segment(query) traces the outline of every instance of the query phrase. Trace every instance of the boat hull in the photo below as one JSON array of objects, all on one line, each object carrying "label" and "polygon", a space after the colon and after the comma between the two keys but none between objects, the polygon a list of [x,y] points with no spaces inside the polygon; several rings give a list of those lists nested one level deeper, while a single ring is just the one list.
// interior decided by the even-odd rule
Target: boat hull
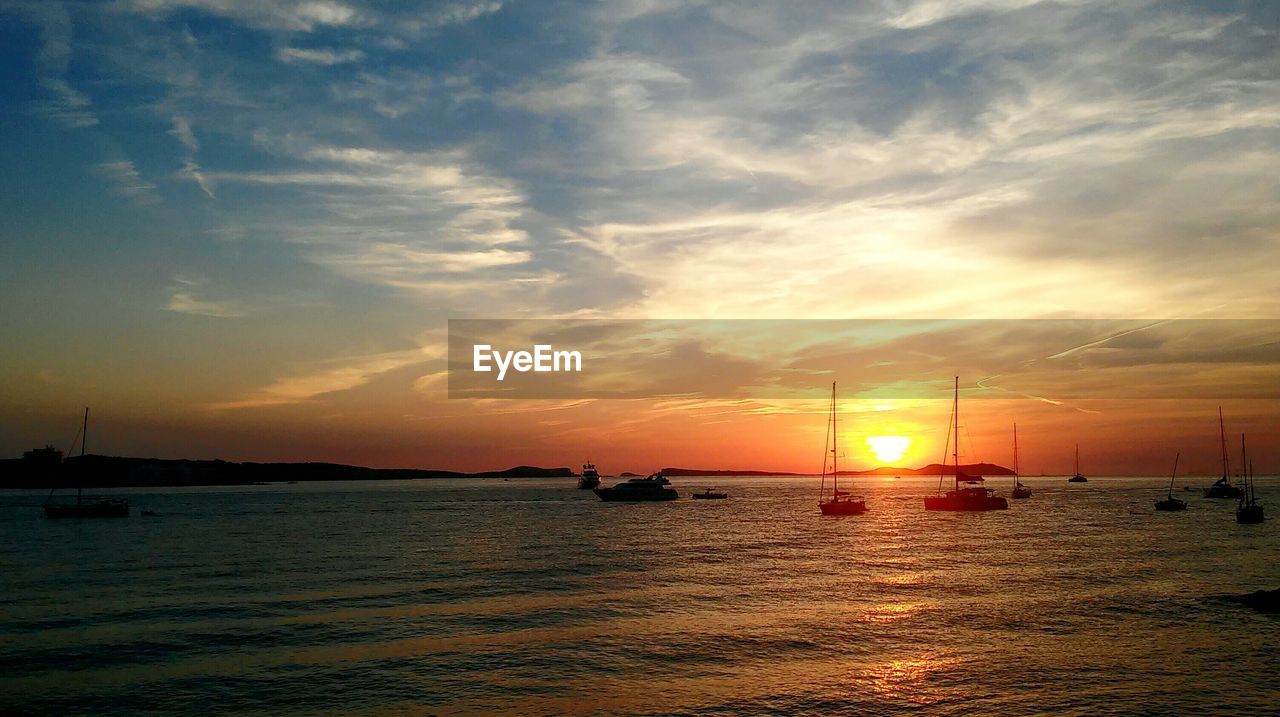
[{"label": "boat hull", "polygon": [[577,485],[578,489],[591,490],[596,488],[601,484],[599,479],[592,480],[590,479],[580,479]]},{"label": "boat hull", "polygon": [[1075,483],[1088,483],[1088,479],[1081,475],[1076,475],[1068,479],[1068,482]]},{"label": "boat hull", "polygon": [[1031,498],[1032,492],[1029,488],[1023,487],[1015,487],[1010,496],[1015,499],[1022,499]]},{"label": "boat hull", "polygon": [[864,500],[840,500],[836,501],[828,501],[820,503],[820,510],[823,515],[833,515],[837,516],[852,515],[858,515],[866,512],[867,509]]},{"label": "boat hull", "polygon": [[969,512],[977,512],[1009,509],[1007,501],[1004,497],[985,495],[967,495],[950,492],[943,496],[929,496],[924,499],[925,509],[936,511]]},{"label": "boat hull", "polygon": [[1204,489],[1203,494],[1205,498],[1238,500],[1243,497],[1242,491],[1236,486],[1220,483],[1216,483],[1208,488]]},{"label": "boat hull", "polygon": [[1246,506],[1237,510],[1237,524],[1259,524],[1263,522],[1265,518],[1262,506],[1258,505]]},{"label": "boat hull", "polygon": [[103,501],[90,503],[72,504],[50,504],[44,506],[46,517],[52,519],[122,518],[128,517],[129,511],[129,503],[122,501]]},{"label": "boat hull", "polygon": [[1186,510],[1187,506],[1186,502],[1176,499],[1169,498],[1155,502],[1155,508],[1157,511],[1172,512]]}]

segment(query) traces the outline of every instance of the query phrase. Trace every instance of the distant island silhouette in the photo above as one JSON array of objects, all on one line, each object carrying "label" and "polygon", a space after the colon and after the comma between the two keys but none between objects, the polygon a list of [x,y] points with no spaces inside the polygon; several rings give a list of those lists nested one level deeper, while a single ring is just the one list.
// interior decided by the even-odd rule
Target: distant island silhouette
[{"label": "distant island silhouette", "polygon": [[[0,488],[43,488],[80,486],[86,488],[232,485],[315,481],[406,480],[460,478],[574,478],[577,474],[568,467],[551,468],[523,465],[497,471],[467,472],[432,469],[374,468],[322,462],[257,463],[219,460],[167,459],[106,456],[92,454],[61,459],[58,451],[30,451],[24,458],[0,460]],[[757,477],[803,475],[791,472],[732,469],[704,469],[669,467],[660,471],[669,477],[753,476]],[[881,467],[863,471],[840,471],[840,475],[951,475],[953,466],[930,464],[919,468]],[[979,475],[1012,476],[1013,471],[995,464],[979,463],[960,466],[963,472]],[[634,473],[624,472],[619,477],[635,477]]]},{"label": "distant island silhouette", "polygon": [[573,478],[576,474],[568,467],[550,468],[522,465],[503,470],[471,473],[429,469],[382,469],[321,462],[278,463],[234,462],[218,460],[162,459],[92,455],[76,456],[56,461],[34,450],[21,459],[0,460],[0,488],[42,488],[79,486],[88,488],[161,486],[246,485],[276,482],[305,481],[436,479],[449,478]]}]

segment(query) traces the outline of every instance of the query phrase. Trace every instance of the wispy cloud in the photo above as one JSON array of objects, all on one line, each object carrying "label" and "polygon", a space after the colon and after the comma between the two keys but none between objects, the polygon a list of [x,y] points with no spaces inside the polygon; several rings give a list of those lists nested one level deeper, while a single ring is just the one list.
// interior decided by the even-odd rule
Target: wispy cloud
[{"label": "wispy cloud", "polygon": [[215,198],[213,183],[206,177],[196,160],[196,156],[199,150],[199,144],[189,121],[186,117],[176,116],[172,118],[172,128],[169,133],[176,138],[183,147],[185,151],[181,173],[183,177],[195,182],[210,199]]},{"label": "wispy cloud", "polygon": [[434,358],[435,354],[424,348],[331,360],[309,371],[281,378],[238,399],[210,404],[209,409],[218,411],[257,408],[303,403],[328,394],[349,390],[364,385],[377,376]]},{"label": "wispy cloud", "polygon": [[365,52],[357,49],[339,50],[324,48],[315,48],[311,49],[290,47],[284,47],[277,50],[277,57],[282,61],[288,63],[298,63],[328,66],[361,61],[365,56]]},{"label": "wispy cloud", "polygon": [[98,174],[107,180],[116,194],[127,198],[139,204],[151,204],[160,200],[155,193],[155,185],[143,178],[134,165],[132,161],[126,160],[99,163],[95,168]]},{"label": "wispy cloud", "polygon": [[35,103],[37,112],[69,128],[93,127],[99,123],[93,108],[91,99],[67,80],[66,75],[73,53],[73,28],[71,19],[64,5],[59,2],[20,2],[11,7],[40,28],[42,45],[36,56],[36,78],[48,95]]},{"label": "wispy cloud", "polygon": [[193,9],[236,20],[254,27],[308,32],[320,27],[340,27],[365,25],[372,21],[352,5],[334,0],[280,0],[270,1],[248,0],[124,0],[122,6],[133,11],[156,16],[165,16],[181,9]]}]

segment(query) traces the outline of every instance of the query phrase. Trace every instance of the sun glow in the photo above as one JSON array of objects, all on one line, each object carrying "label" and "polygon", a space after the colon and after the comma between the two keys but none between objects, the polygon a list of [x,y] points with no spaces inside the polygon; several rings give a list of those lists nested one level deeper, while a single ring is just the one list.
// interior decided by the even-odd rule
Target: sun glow
[{"label": "sun glow", "polygon": [[889,464],[898,461],[905,455],[911,444],[911,439],[903,436],[873,436],[865,439],[871,451],[880,463]]}]

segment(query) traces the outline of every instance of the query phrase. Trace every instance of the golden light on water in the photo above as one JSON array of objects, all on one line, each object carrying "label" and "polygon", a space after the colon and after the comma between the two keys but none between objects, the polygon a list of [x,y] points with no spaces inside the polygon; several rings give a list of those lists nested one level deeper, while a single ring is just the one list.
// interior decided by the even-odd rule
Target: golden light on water
[{"label": "golden light on water", "polygon": [[878,461],[885,464],[890,464],[901,460],[911,446],[911,438],[903,436],[872,436],[865,439],[867,445]]}]

